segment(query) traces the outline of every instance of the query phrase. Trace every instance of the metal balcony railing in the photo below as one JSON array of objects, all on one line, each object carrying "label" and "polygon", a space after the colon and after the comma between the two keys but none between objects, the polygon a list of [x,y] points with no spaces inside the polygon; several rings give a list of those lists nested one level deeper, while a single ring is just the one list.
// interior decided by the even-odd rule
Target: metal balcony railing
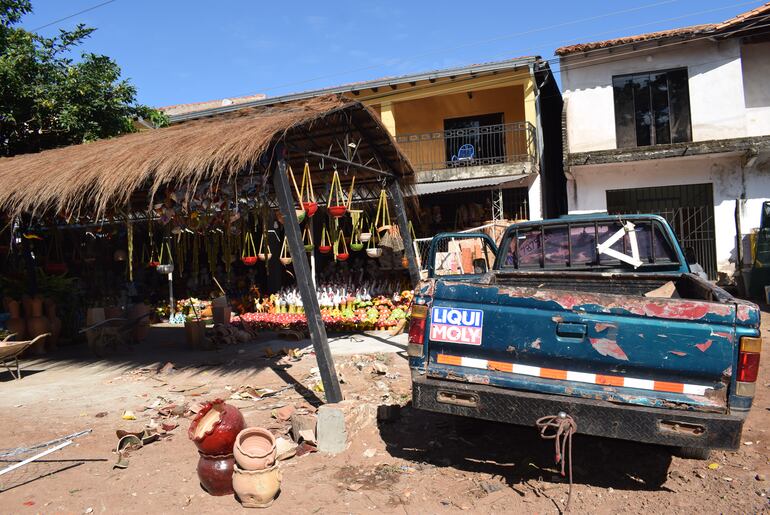
[{"label": "metal balcony railing", "polygon": [[411,134],[398,135],[396,139],[403,152],[407,155],[416,171],[425,171],[467,166],[480,166],[519,162],[535,162],[537,157],[536,142],[536,132],[534,126],[528,122],[516,122],[505,124],[493,125]]}]

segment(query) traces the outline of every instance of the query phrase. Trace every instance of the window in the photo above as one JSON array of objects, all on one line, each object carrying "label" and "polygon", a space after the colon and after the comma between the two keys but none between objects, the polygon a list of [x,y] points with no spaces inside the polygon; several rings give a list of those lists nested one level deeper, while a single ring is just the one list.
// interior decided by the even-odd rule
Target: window
[{"label": "window", "polygon": [[623,148],[692,141],[687,69],[679,69],[670,71],[654,72],[613,77],[617,147]]},{"label": "window", "polygon": [[[602,221],[597,223],[526,227],[509,233],[507,254],[503,264],[503,268],[547,268],[587,270],[602,267],[614,268],[627,266],[616,258],[598,252],[597,244],[608,240],[623,227],[620,221]],[[646,220],[636,220],[634,231],[637,240],[638,256],[643,263],[640,271],[646,271],[653,267],[671,268],[678,265],[678,259],[660,223]],[[627,233],[612,245],[611,249],[628,256],[632,256],[632,247],[630,237]]]}]

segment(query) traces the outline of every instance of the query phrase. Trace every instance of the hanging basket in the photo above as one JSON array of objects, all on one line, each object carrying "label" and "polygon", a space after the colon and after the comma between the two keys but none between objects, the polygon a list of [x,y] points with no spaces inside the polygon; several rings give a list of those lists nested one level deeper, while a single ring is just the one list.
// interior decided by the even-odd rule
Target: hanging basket
[{"label": "hanging basket", "polygon": [[315,199],[312,182],[309,165],[308,162],[305,162],[300,190],[298,190],[294,176],[290,169],[291,176],[299,201],[308,217],[312,217],[318,210],[318,205]]},{"label": "hanging basket", "polygon": [[303,234],[303,238],[304,248],[307,253],[312,253],[314,249],[313,239],[312,238],[312,234],[310,230],[310,222],[305,227]]},{"label": "hanging basket", "polygon": [[[161,245],[161,249],[158,263],[154,267],[157,272],[163,275],[173,273],[174,269],[173,260],[170,247],[168,241],[164,241]],[[167,252],[168,256],[168,262],[164,263],[164,257]]]},{"label": "hanging basket", "polygon": [[258,261],[256,254],[256,249],[253,241],[253,237],[251,233],[247,232],[244,238],[243,248],[242,253],[241,260],[244,265],[249,266],[254,266]]},{"label": "hanging basket", "polygon": [[375,220],[373,226],[377,228],[377,232],[381,233],[391,228],[391,219],[390,217],[388,203],[386,190],[382,189],[380,195]]},{"label": "hanging basket", "polygon": [[366,243],[370,240],[372,236],[372,232],[364,232],[360,233],[359,238],[361,242]]},{"label": "hanging basket", "polygon": [[379,258],[382,254],[382,249],[376,246],[376,234],[372,234],[367,243],[366,253],[368,257],[373,258]]},{"label": "hanging basket", "polygon": [[360,239],[359,234],[354,226],[353,235],[352,233],[350,248],[352,251],[359,252],[364,249],[364,243]]},{"label": "hanging basket", "polygon": [[292,259],[290,256],[288,248],[288,242],[286,236],[284,236],[280,257],[280,261],[285,267],[292,263]]},{"label": "hanging basket", "polygon": [[325,224],[322,229],[322,233],[321,240],[319,244],[319,252],[322,254],[329,254],[332,250],[332,246],[329,240],[329,236],[326,229]]},{"label": "hanging basket", "polygon": [[269,251],[269,245],[265,241],[265,235],[263,234],[260,241],[259,253],[256,254],[259,260],[267,262],[271,259],[272,255]]},{"label": "hanging basket", "polygon": [[335,244],[335,259],[338,261],[346,261],[350,256],[347,245],[346,240],[342,231],[340,231],[337,240]]},{"label": "hanging basket", "polygon": [[[348,210],[348,206],[344,198],[344,193],[342,189],[338,171],[337,172],[336,166],[333,173],[329,197],[327,203],[329,213],[332,217],[337,218],[343,217]],[[355,181],[355,177],[354,175],[351,185],[351,193],[352,191],[352,187]]]}]

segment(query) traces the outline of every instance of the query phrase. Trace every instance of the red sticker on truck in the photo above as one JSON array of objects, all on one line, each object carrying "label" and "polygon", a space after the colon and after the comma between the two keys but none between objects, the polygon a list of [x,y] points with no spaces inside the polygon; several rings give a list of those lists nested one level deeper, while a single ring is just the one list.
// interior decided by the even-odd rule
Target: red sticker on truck
[{"label": "red sticker on truck", "polygon": [[476,345],[481,345],[482,341],[483,317],[483,310],[442,307],[433,307],[431,311],[430,337],[431,341]]}]

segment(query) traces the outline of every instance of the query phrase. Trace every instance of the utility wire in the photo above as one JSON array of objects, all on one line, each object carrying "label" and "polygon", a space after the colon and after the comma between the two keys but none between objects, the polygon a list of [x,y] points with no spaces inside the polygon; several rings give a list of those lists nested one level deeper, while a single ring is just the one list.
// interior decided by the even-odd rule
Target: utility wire
[{"label": "utility wire", "polygon": [[[585,22],[611,16],[653,7],[676,0],[668,0],[670,1],[648,4],[635,8],[612,12],[604,14],[531,30],[524,32],[510,34],[453,47],[434,50],[406,57],[400,60],[409,60],[433,54],[452,51],[470,46],[529,34],[549,30],[567,25]],[[267,88],[261,88],[260,93],[293,86],[297,86],[325,79],[348,75],[352,73],[374,69],[381,65],[372,65],[315,77],[295,82],[278,85]],[[698,11],[675,17],[616,29],[612,32],[681,19],[697,15],[705,14],[755,4],[757,0],[736,3],[721,7]],[[590,39],[610,32],[606,31],[592,36],[586,36],[580,39]],[[558,58],[544,60],[550,63],[558,62]],[[561,43],[566,42],[562,39]]]},{"label": "utility wire", "polygon": [[116,1],[117,0],[108,0],[101,3],[90,7],[75,13],[62,18],[56,20],[41,26],[32,29],[32,33],[48,27],[69,19],[84,13],[91,11]]}]

